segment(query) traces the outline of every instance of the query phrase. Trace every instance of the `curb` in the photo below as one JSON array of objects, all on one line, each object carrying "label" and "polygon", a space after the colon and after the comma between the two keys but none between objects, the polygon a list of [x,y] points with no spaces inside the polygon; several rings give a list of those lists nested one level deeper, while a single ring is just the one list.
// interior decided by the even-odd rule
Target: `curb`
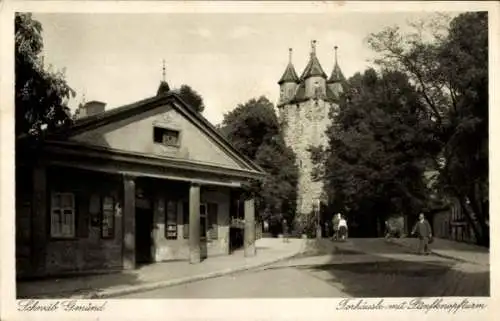
[{"label": "curb", "polygon": [[[430,250],[431,253],[436,256],[453,260],[464,263],[468,263],[481,266],[485,266],[484,265],[476,262],[467,260],[460,258],[455,257],[450,255],[443,254],[435,251],[436,250]],[[387,239],[386,242],[402,247],[409,248],[411,248],[412,247],[398,242],[392,241],[394,240]]]},{"label": "curb", "polygon": [[231,268],[220,271],[210,272],[210,273],[186,277],[165,281],[147,283],[122,289],[110,290],[99,293],[95,293],[84,295],[81,299],[100,299],[111,298],[124,295],[148,291],[175,286],[176,285],[185,284],[194,282],[218,277],[232,274],[265,266],[291,258],[301,253],[305,250],[305,246],[301,245],[298,251],[290,254],[285,255],[269,261],[252,264],[235,268]]}]

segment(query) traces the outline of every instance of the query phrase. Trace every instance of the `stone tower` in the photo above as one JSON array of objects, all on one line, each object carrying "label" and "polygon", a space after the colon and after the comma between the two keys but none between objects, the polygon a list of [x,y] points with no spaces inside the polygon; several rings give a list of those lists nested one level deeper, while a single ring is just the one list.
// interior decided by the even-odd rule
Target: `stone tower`
[{"label": "stone tower", "polygon": [[316,41],[312,41],[309,60],[302,74],[298,77],[292,62],[292,48],[289,49],[289,61],[284,73],[278,83],[280,87],[280,95],[278,104],[279,116],[285,139],[286,144],[292,148],[296,154],[299,170],[297,214],[297,219],[314,213],[314,209],[319,208],[320,202],[325,202],[323,195],[323,183],[319,181],[314,181],[311,176],[313,167],[309,146],[327,146],[328,142],[325,132],[331,123],[329,115],[331,110],[337,111],[339,96],[343,89],[344,77],[337,61],[337,49],[335,45],[335,57],[332,72],[329,78],[323,69],[316,55]]}]

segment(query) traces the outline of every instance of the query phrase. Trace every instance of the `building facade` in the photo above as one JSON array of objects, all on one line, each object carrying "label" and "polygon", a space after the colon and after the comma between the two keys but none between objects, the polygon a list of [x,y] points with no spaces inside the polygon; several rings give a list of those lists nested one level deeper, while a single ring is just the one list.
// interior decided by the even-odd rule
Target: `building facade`
[{"label": "building facade", "polygon": [[19,138],[16,147],[16,250],[17,274],[19,278],[107,270],[133,269],[139,264],[175,260],[188,260],[192,263],[199,263],[204,257],[229,254],[230,220],[235,201],[243,206],[245,255],[255,255],[255,216],[253,199],[244,192],[248,180],[261,179],[266,175],[262,169],[236,151],[207,120],[170,91],[166,83],[162,83],[156,96],[125,106],[105,111],[101,102],[92,102],[71,127],[47,136],[41,141],[32,141],[28,138]]},{"label": "building facade", "polygon": [[473,229],[467,221],[464,214],[459,201],[455,198],[450,198],[448,206],[434,213],[432,218],[433,232],[436,237],[447,239],[455,241],[476,244],[476,238]]},{"label": "building facade", "polygon": [[297,217],[302,217],[316,212],[327,201],[323,193],[323,184],[320,180],[316,180],[312,178],[313,164],[311,158],[310,147],[327,147],[328,142],[326,132],[331,123],[330,113],[338,111],[339,97],[343,90],[344,77],[337,60],[337,47],[335,47],[335,58],[333,62],[333,68],[329,78],[325,73],[316,55],[316,41],[312,41],[311,46],[310,58],[300,77],[298,77],[292,62],[292,48],[289,49],[289,61],[284,73],[278,83],[280,87],[280,96],[278,104],[279,116],[281,122],[286,144],[292,148],[296,155],[299,169]]}]

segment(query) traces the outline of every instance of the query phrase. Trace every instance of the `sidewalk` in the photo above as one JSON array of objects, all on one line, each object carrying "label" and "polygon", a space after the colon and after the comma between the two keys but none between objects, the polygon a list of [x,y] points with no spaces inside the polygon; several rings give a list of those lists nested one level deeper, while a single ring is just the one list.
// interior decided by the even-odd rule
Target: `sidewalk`
[{"label": "sidewalk", "polygon": [[[475,245],[443,239],[438,238],[434,238],[434,242],[430,246],[431,252],[436,255],[461,261],[489,267],[489,249]],[[418,242],[417,238],[393,238],[388,240],[389,242],[417,250]]]},{"label": "sidewalk", "polygon": [[109,298],[131,293],[156,289],[220,276],[259,267],[290,258],[306,250],[309,240],[297,239],[290,239],[288,243],[284,243],[282,239],[272,238],[256,240],[257,255],[253,257],[245,257],[243,250],[236,251],[230,255],[207,258],[199,264],[190,264],[186,261],[167,262],[148,265],[135,270],[121,272],[114,274],[86,276],[35,281],[17,282],[17,298],[73,298],[78,299],[101,298]]}]

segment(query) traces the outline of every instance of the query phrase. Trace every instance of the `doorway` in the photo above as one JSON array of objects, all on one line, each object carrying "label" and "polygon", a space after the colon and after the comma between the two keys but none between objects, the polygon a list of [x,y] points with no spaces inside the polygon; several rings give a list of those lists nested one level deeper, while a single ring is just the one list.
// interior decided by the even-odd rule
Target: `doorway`
[{"label": "doorway", "polygon": [[152,239],[153,213],[153,209],[149,208],[135,208],[135,240],[136,250],[135,248],[136,264],[141,265],[152,263],[153,259],[152,252]]}]

